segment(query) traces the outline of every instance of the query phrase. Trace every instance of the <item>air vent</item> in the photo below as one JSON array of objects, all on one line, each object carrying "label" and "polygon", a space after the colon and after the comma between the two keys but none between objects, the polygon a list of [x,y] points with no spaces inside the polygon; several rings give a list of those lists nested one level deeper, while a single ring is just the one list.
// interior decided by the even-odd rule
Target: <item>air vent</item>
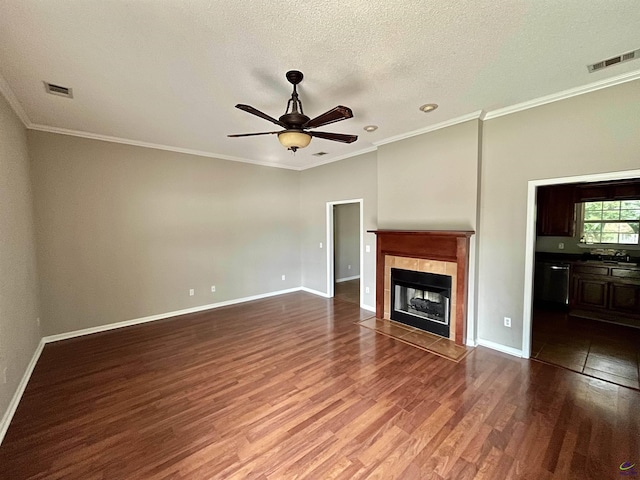
[{"label": "air vent", "polygon": [[73,93],[71,88],[61,86],[45,82],[44,81],[45,88],[48,93],[65,97],[69,98],[73,98]]},{"label": "air vent", "polygon": [[611,66],[621,63],[640,58],[640,49],[633,51],[616,56],[587,66],[589,72],[592,73]]},{"label": "air vent", "polygon": [[322,152],[318,152],[311,155],[315,156],[323,156],[329,154],[326,152],[320,151]]}]

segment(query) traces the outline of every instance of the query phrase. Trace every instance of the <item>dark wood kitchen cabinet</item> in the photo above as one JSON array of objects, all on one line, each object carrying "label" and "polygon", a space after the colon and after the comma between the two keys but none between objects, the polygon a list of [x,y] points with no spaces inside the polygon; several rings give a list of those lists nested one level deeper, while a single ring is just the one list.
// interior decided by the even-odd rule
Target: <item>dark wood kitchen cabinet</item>
[{"label": "dark wood kitchen cabinet", "polygon": [[537,195],[537,236],[574,236],[575,230],[575,187],[572,185],[556,185],[552,186],[543,186],[538,188]]},{"label": "dark wood kitchen cabinet", "polygon": [[640,327],[640,266],[612,265],[604,263],[584,263],[578,262],[573,265],[571,277],[570,308],[570,314],[576,316],[603,320],[633,326]]}]

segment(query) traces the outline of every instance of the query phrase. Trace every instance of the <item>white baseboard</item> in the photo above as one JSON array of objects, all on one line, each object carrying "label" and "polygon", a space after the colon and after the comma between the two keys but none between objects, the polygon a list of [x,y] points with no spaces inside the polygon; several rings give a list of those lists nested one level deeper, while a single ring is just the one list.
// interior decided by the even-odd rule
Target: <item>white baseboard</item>
[{"label": "white baseboard", "polygon": [[300,287],[301,292],[302,291],[326,298],[330,298],[328,294],[323,292],[305,287]]},{"label": "white baseboard", "polygon": [[522,350],[511,347],[506,346],[498,343],[483,339],[477,338],[477,344],[491,349],[517,357],[522,358],[523,354]]},{"label": "white baseboard", "polygon": [[340,283],[353,280],[360,279],[360,275],[355,275],[357,276],[346,277],[338,279],[335,280],[336,283]]},{"label": "white baseboard", "polygon": [[365,304],[361,304],[360,307],[362,309],[373,312],[375,313],[376,311],[375,307],[370,306]]},{"label": "white baseboard", "polygon": [[41,339],[30,361],[18,386],[0,423],[0,445],[1,445],[24,392],[43,349],[45,344],[44,339]]},{"label": "white baseboard", "polygon": [[477,345],[477,344],[473,339],[467,338],[466,345],[467,346],[472,347],[476,347]]},{"label": "white baseboard", "polygon": [[44,337],[43,339],[45,343],[49,343],[101,332],[107,331],[154,321],[173,317],[222,307],[289,293],[300,291],[301,287],[288,289],[246,297],[205,305],[149,316],[83,329]]}]

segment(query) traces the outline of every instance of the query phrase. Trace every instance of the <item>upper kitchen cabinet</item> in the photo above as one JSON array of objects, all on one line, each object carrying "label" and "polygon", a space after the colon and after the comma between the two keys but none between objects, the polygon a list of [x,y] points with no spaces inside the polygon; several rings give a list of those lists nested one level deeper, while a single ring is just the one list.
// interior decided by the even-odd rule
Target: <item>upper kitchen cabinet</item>
[{"label": "upper kitchen cabinet", "polygon": [[574,236],[575,230],[575,185],[555,185],[539,187],[537,193],[537,236],[561,236],[570,237]]}]

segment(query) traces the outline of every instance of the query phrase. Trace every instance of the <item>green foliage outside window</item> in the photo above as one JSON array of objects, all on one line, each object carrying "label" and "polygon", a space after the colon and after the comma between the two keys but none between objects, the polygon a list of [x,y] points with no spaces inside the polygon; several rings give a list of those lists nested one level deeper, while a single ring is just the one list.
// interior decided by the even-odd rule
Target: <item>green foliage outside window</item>
[{"label": "green foliage outside window", "polygon": [[584,203],[583,230],[582,235],[586,243],[625,244],[637,245],[639,241],[640,227],[640,200],[624,200],[620,201],[608,201],[588,202]]}]

